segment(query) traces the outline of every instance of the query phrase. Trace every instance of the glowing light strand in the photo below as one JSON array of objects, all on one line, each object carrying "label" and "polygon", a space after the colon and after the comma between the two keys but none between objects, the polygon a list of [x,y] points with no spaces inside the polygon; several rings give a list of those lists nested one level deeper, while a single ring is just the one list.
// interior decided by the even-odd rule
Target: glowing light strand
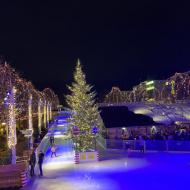
[{"label": "glowing light strand", "polygon": [[[7,93],[12,87],[13,86],[15,87],[17,91],[15,95],[15,98],[16,120],[19,119],[20,121],[24,120],[28,120],[29,115],[28,104],[28,100],[31,93],[33,99],[31,109],[32,107],[32,113],[33,117],[38,115],[38,102],[39,98],[43,99],[43,103],[46,99],[51,104],[53,108],[56,108],[58,104],[59,106],[59,101],[57,95],[49,88],[45,89],[41,92],[35,89],[32,83],[28,81],[23,78],[16,72],[14,68],[13,68],[2,59],[0,57],[0,102],[2,106],[1,105],[0,114],[0,121],[1,123],[5,122],[6,119],[8,124],[8,117],[7,119],[8,113],[8,103],[6,104],[9,100],[8,101]],[[41,113],[43,113],[43,105],[41,105]]]},{"label": "glowing light strand", "polygon": [[50,120],[52,120],[52,104],[51,103],[49,108],[50,110]]},{"label": "glowing light strand", "polygon": [[15,101],[15,97],[16,89],[13,87],[9,95],[9,99],[8,110],[9,114],[8,121],[8,146],[12,151],[12,164],[16,164],[16,147],[15,147],[17,143],[16,126],[16,116]]},{"label": "glowing light strand", "polygon": [[47,123],[49,123],[49,102],[47,102],[47,107],[46,105],[47,113]]},{"label": "glowing light strand", "polygon": [[38,104],[38,129],[40,134],[41,134],[42,120],[42,114],[41,109],[42,103],[41,99],[39,99]]},{"label": "glowing light strand", "polygon": [[46,117],[47,115],[46,110],[47,112],[46,105],[46,101],[44,101],[44,127],[46,127]]},{"label": "glowing light strand", "polygon": [[28,105],[28,121],[29,129],[31,132],[31,136],[28,138],[30,138],[29,141],[30,145],[30,149],[34,148],[33,147],[33,142],[32,137],[33,131],[33,127],[32,112],[32,95],[29,96]]}]

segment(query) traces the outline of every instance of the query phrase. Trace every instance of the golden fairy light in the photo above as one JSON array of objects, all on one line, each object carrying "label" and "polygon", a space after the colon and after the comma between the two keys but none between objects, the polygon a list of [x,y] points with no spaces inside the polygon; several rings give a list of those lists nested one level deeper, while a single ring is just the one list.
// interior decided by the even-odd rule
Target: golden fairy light
[{"label": "golden fairy light", "polygon": [[41,99],[39,99],[38,104],[38,125],[39,133],[41,133],[42,120],[42,116],[41,107],[42,103]]},{"label": "golden fairy light", "polygon": [[16,114],[15,101],[15,97],[16,89],[13,87],[11,91],[8,95],[9,95],[8,112],[9,113],[8,120],[8,146],[12,151],[12,164],[16,164],[16,147],[15,147],[17,143],[16,128]]},{"label": "golden fairy light", "polygon": [[46,105],[47,113],[47,123],[49,123],[49,102],[47,102],[47,107]]},{"label": "golden fairy light", "polygon": [[44,101],[44,127],[46,127],[46,118],[47,120],[46,115],[47,117],[46,109],[47,111],[46,106],[46,101]]},{"label": "golden fairy light", "polygon": [[29,96],[28,105],[28,122],[29,128],[33,133],[33,128],[32,115],[32,95]]},{"label": "golden fairy light", "polygon": [[50,113],[50,120],[52,120],[52,105],[51,103],[49,107]]},{"label": "golden fairy light", "polygon": [[[39,99],[43,100],[43,102],[48,100],[51,105],[55,108],[58,104],[59,106],[59,101],[57,96],[52,89],[48,88],[45,89],[41,92],[36,89],[35,88],[32,83],[28,81],[23,78],[16,72],[14,68],[13,68],[2,59],[0,57],[0,102],[1,106],[0,113],[0,123],[6,122],[4,121],[7,120],[7,124],[8,126],[9,112],[8,114],[10,107],[8,104],[9,100],[9,96],[7,96],[7,93],[14,86],[17,91],[15,95],[15,104],[14,106],[16,110],[16,119],[19,119],[19,121],[23,121],[24,120],[28,121],[28,128],[33,128],[32,123],[32,116],[38,116],[38,103]],[[41,101],[41,127],[43,122],[42,118],[44,111],[43,103]],[[30,108],[29,107],[29,98],[31,93],[32,95],[32,102]],[[45,113],[45,119],[43,120],[46,120],[46,115]],[[30,116],[30,120],[29,122],[29,118]],[[11,142],[8,143],[11,144]]]},{"label": "golden fairy light", "polygon": [[33,147],[33,141],[32,137],[33,131],[33,127],[32,112],[32,95],[29,96],[28,105],[28,121],[29,129],[31,132],[31,136],[29,138],[29,142],[31,150]]}]

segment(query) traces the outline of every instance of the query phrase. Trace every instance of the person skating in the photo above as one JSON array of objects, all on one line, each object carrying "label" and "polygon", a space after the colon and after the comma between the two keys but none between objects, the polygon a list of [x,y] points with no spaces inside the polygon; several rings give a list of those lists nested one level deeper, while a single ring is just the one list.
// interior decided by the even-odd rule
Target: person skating
[{"label": "person skating", "polygon": [[41,150],[38,156],[38,163],[40,172],[40,176],[43,176],[42,163],[43,165],[44,155],[44,154]]},{"label": "person skating", "polygon": [[53,145],[51,148],[51,156],[52,158],[54,154],[56,158],[56,147]]},{"label": "person skating", "polygon": [[35,150],[33,150],[32,154],[31,154],[29,162],[30,166],[30,174],[32,178],[35,174],[34,171],[34,170],[36,162],[36,159]]}]

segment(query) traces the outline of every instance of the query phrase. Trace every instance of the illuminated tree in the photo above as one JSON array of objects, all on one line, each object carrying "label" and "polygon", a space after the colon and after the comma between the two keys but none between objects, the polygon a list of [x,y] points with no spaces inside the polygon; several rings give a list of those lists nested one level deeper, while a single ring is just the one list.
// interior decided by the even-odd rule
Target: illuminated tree
[{"label": "illuminated tree", "polygon": [[47,122],[48,124],[50,119],[49,114],[49,102],[47,102],[47,107],[46,105],[47,112],[46,110],[47,116]]},{"label": "illuminated tree", "polygon": [[8,146],[10,150],[11,148],[12,156],[12,164],[16,164],[16,146],[17,142],[16,127],[16,117],[15,100],[15,95],[16,89],[14,88],[12,88],[10,93],[8,93],[8,114],[9,112],[8,119]]},{"label": "illuminated tree", "polygon": [[[41,92],[36,89],[31,82],[21,77],[15,69],[10,66],[4,59],[0,58],[0,125],[4,127],[4,131],[5,130],[9,129],[7,132],[8,147],[12,150],[13,145],[15,141],[16,137],[13,138],[14,133],[16,136],[16,126],[13,134],[11,128],[19,124],[17,127],[20,129],[24,129],[20,127],[24,127],[26,129],[34,127],[34,128],[38,126],[41,130],[42,122],[42,117],[44,110],[44,106],[47,106],[42,103],[48,102],[51,107],[50,109],[56,110],[57,106],[59,105],[59,101],[58,97],[54,92],[54,91],[49,88],[45,89]],[[14,114],[13,111],[13,102],[11,107],[9,94],[12,92],[13,86],[15,90],[14,97]],[[25,123],[21,121],[28,121],[28,125],[21,125]],[[38,121],[38,125],[34,125],[32,121]],[[17,153],[13,151],[13,155]],[[49,115],[52,117],[51,112]],[[14,122],[13,119],[13,114],[14,116]],[[32,97],[32,99],[29,98]]]},{"label": "illuminated tree", "polygon": [[44,108],[43,106],[44,112],[44,128],[46,126],[47,120],[47,112],[46,103],[46,99],[44,102],[44,106],[43,104]]},{"label": "illuminated tree", "polygon": [[71,92],[71,94],[66,96],[66,100],[69,106],[72,111],[71,123],[73,127],[77,127],[80,132],[80,134],[79,135],[74,137],[75,143],[76,141],[78,145],[77,150],[82,151],[86,151],[92,148],[93,141],[94,137],[92,132],[93,128],[97,128],[98,130],[101,126],[101,123],[99,119],[99,115],[98,108],[95,102],[95,93],[91,92],[92,86],[88,85],[86,82],[85,75],[82,70],[81,68],[80,61],[78,60],[74,74],[74,81],[72,85],[68,87]]},{"label": "illuminated tree", "polygon": [[45,98],[47,101],[47,102],[51,103],[51,106],[53,110],[56,110],[58,105],[59,105],[59,99],[57,95],[55,94],[53,90],[49,88],[45,88],[43,91],[43,93],[45,97]]},{"label": "illuminated tree", "polygon": [[[31,132],[31,136],[33,134],[33,126],[32,111],[32,95],[29,96],[28,105],[28,127]],[[32,150],[33,146],[33,141],[32,137],[30,137],[30,147]]]},{"label": "illuminated tree", "polygon": [[42,120],[42,103],[41,99],[39,99],[38,106],[38,126],[39,134],[41,134]]}]

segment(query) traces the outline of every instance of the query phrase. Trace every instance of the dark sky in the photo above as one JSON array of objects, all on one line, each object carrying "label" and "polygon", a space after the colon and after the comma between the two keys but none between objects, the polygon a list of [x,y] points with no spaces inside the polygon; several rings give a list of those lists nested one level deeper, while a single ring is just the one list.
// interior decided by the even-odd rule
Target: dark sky
[{"label": "dark sky", "polygon": [[37,88],[41,89],[47,86],[51,87],[60,95],[67,93],[66,84],[71,84],[74,66],[78,57],[79,57],[86,73],[88,82],[94,85],[97,92],[101,94],[110,90],[111,86],[118,86],[122,89],[130,89],[141,81],[148,79],[164,79],[176,72],[181,72],[188,71],[190,67],[190,16],[189,5],[181,1],[130,0],[120,1],[92,0],[84,1],[80,0],[54,1],[39,1],[42,3],[34,3],[34,1],[16,1],[0,3],[0,54],[10,61],[11,65],[17,69],[24,77],[32,81]]}]

